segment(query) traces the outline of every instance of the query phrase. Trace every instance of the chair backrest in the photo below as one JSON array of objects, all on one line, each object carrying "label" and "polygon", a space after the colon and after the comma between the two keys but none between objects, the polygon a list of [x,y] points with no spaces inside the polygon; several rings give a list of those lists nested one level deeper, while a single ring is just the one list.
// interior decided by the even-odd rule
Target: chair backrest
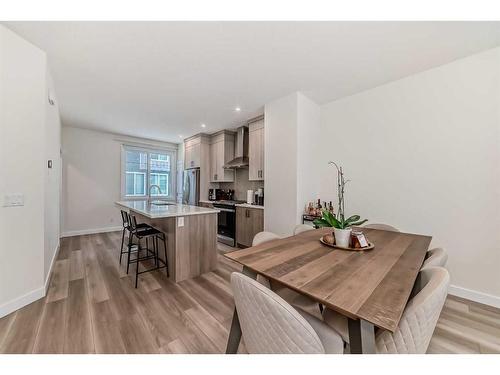
[{"label": "chair backrest", "polygon": [[387,331],[378,331],[376,338],[376,349],[378,353],[405,354],[425,354],[438,320],[447,296],[450,277],[447,270],[440,267],[433,267],[420,271],[421,283],[422,288],[417,293],[408,303],[400,321],[398,327],[394,333]]},{"label": "chair backrest", "polygon": [[252,242],[252,246],[256,246],[263,243],[273,240],[278,239],[282,238],[281,237],[271,232],[262,231],[264,232],[260,232],[255,235]]},{"label": "chair backrest", "polygon": [[131,214],[129,214],[129,221],[130,227],[129,227],[132,232],[135,232],[137,228],[137,221],[135,215]]},{"label": "chair backrest", "polygon": [[448,256],[447,252],[442,248],[435,248],[427,251],[427,257],[425,260],[423,264],[422,269],[425,269],[431,267],[442,267],[444,268],[447,262]]},{"label": "chair backrest", "polygon": [[368,224],[363,227],[365,228],[374,229],[390,231],[395,232],[400,232],[399,229],[387,224],[378,223],[374,223],[372,224]]},{"label": "chair backrest", "polygon": [[310,230],[314,230],[314,227],[304,224],[298,224],[294,229],[293,234],[296,235]]},{"label": "chair backrest", "polygon": [[231,285],[245,346],[250,354],[284,354],[288,353],[301,354],[305,353],[310,354],[318,353],[323,354],[325,350],[317,334],[312,327],[292,306],[272,291],[250,278],[240,273],[231,273]]},{"label": "chair backrest", "polygon": [[130,221],[128,212],[121,210],[121,211],[122,222],[123,228],[128,228],[130,225]]}]

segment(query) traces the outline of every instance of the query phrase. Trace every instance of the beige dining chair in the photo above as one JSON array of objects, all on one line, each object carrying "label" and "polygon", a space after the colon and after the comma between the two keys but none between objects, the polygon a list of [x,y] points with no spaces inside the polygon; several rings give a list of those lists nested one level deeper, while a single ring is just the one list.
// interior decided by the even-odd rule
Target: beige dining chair
[{"label": "beige dining chair", "polygon": [[447,251],[443,248],[434,248],[427,251],[426,258],[423,264],[422,269],[425,269],[431,267],[442,267],[444,268],[447,262],[448,256]]},{"label": "beige dining chair", "polygon": [[[376,333],[376,352],[390,354],[425,354],[447,296],[449,281],[450,280],[448,271],[441,267],[431,267],[420,271],[421,288],[417,293],[408,303],[404,311],[397,328],[394,333],[384,330],[378,330]],[[345,342],[349,343],[347,318],[333,311],[326,309],[323,313],[324,322],[337,331],[342,337]]]},{"label": "beige dining chair", "polygon": [[307,231],[314,230],[315,228],[309,225],[303,224],[299,224],[294,228],[293,235],[296,235]]},{"label": "beige dining chair", "polygon": [[231,273],[231,283],[237,312],[246,349],[251,354],[343,354],[343,342],[341,336],[320,320],[306,314],[301,314],[283,299],[269,289],[252,279],[240,273]]},{"label": "beige dining chair", "polygon": [[258,233],[254,236],[252,243],[252,246],[256,246],[272,240],[280,239],[281,237],[274,233],[270,232],[263,231]]},{"label": "beige dining chair", "polygon": [[387,224],[378,223],[374,223],[372,224],[368,224],[363,226],[364,228],[382,230],[396,232],[400,232],[399,229]]}]

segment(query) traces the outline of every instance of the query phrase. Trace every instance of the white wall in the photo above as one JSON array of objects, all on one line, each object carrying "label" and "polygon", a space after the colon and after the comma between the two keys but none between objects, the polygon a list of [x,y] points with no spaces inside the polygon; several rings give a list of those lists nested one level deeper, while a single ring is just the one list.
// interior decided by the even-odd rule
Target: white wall
[{"label": "white wall", "polygon": [[128,143],[152,147],[172,148],[176,151],[178,145],[90,130],[64,126],[62,130],[63,197],[63,235],[72,235],[110,230],[115,230],[121,226],[121,219],[119,211],[114,202],[121,199],[121,148],[123,143]]},{"label": "white wall", "polygon": [[297,122],[297,203],[296,224],[301,222],[301,218],[304,212],[304,208],[308,202],[315,201],[320,198],[319,193],[321,180],[320,176],[323,169],[321,161],[322,152],[321,147],[317,147],[323,142],[318,137],[321,132],[321,120],[320,122],[321,111],[320,106],[299,92],[297,96],[298,101]]},{"label": "white wall", "polygon": [[[46,58],[45,53],[27,42],[0,24],[0,232],[0,317],[42,296],[44,292],[44,186],[45,156],[44,140],[46,100]],[[20,193],[24,194],[24,207],[3,207],[4,194]]]},{"label": "white wall", "polygon": [[54,101],[52,106],[47,99],[45,102],[46,111],[45,128],[45,161],[52,160],[52,168],[50,169],[45,164],[44,192],[45,196],[44,205],[44,230],[45,234],[44,249],[44,277],[47,282],[51,267],[59,245],[60,229],[60,205],[61,183],[61,159],[60,155],[61,141],[61,124],[59,112],[59,107],[54,84],[52,77],[48,69],[46,75],[47,83],[47,87]]},{"label": "white wall", "polygon": [[305,204],[318,198],[320,163],[317,158],[321,155],[318,147],[319,141],[318,137],[320,130],[320,107],[314,102],[298,91],[292,94],[265,105],[265,169],[266,173],[265,190],[265,216],[264,220],[265,230],[282,235],[291,235],[295,226],[300,223]]},{"label": "white wall", "polygon": [[280,235],[288,235],[296,224],[297,200],[297,106],[297,92],[265,105],[265,177],[265,197],[264,226],[266,231],[270,231]]},{"label": "white wall", "polygon": [[349,97],[322,106],[322,132],[320,137],[323,156],[320,161],[324,166],[322,177],[328,173],[329,178],[322,180],[322,196],[334,195],[334,170],[325,166],[328,160],[338,161],[344,166],[347,178],[351,179],[346,192],[348,214],[359,214],[373,222],[389,223],[407,232],[429,234],[434,237],[432,246],[444,246],[450,254],[448,266],[454,286],[488,294],[483,295],[452,287],[452,292],[498,305],[500,300],[487,295],[500,296],[500,216],[500,135],[500,49],[497,48]]}]

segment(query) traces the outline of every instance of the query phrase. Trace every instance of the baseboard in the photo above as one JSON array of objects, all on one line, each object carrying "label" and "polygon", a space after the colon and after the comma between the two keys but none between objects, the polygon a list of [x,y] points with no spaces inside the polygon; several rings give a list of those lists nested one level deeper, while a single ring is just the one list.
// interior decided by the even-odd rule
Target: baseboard
[{"label": "baseboard", "polygon": [[54,252],[53,258],[52,258],[49,271],[48,271],[46,279],[44,285],[44,295],[48,294],[47,293],[51,278],[52,274],[53,267],[56,259],[60,250],[60,243],[59,241]]},{"label": "baseboard", "polygon": [[41,287],[26,294],[22,296],[16,298],[0,306],[0,318],[1,318],[29,304],[45,296],[45,288]]},{"label": "baseboard", "polygon": [[500,309],[500,297],[480,292],[461,287],[453,285],[450,285],[449,290],[449,294],[466,299],[483,304],[495,307]]},{"label": "baseboard", "polygon": [[123,227],[121,226],[118,226],[114,227],[101,228],[71,231],[65,232],[61,234],[61,237],[70,237],[74,236],[91,234],[104,233],[118,231],[123,229]]}]

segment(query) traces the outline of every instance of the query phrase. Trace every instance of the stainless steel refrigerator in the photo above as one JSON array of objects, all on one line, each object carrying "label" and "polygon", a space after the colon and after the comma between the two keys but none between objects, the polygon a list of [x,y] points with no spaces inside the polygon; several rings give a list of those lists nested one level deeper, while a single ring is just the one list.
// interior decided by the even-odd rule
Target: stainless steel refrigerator
[{"label": "stainless steel refrigerator", "polygon": [[197,206],[199,204],[200,194],[200,172],[199,167],[195,169],[189,169],[184,171],[183,184],[183,197],[182,201],[184,205],[185,204]]}]

